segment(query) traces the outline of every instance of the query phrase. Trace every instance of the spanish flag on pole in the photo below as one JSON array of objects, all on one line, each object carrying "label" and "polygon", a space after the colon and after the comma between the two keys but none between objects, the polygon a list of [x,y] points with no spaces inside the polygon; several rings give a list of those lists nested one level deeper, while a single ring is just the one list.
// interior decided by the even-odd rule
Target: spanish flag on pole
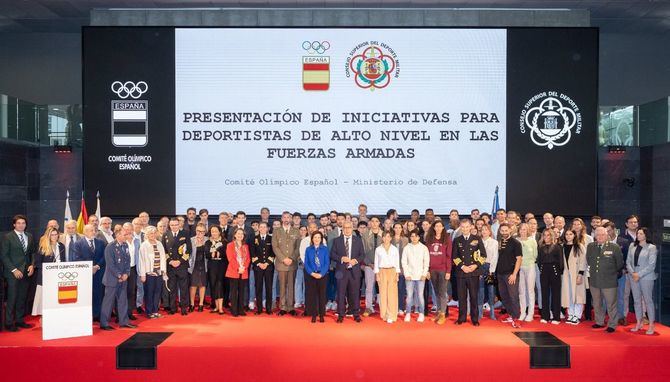
[{"label": "spanish flag on pole", "polygon": [[80,213],[77,220],[77,232],[81,234],[83,234],[83,229],[86,224],[88,224],[88,216],[86,208],[85,203],[84,197],[82,192],[81,206]]}]

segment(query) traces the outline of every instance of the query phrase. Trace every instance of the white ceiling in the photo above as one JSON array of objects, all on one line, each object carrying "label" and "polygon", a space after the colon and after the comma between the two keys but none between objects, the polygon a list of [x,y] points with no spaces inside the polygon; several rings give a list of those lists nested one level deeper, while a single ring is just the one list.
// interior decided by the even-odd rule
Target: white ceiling
[{"label": "white ceiling", "polygon": [[0,32],[55,32],[78,33],[81,26],[89,24],[89,11],[94,8],[182,8],[237,7],[251,8],[260,7],[345,7],[349,8],[404,7],[425,8],[434,7],[457,8],[536,8],[588,9],[591,13],[591,24],[601,28],[602,33],[650,33],[670,36],[670,0],[600,0],[548,0],[542,1],[508,0],[493,1],[479,0],[452,1],[424,0],[405,1],[401,0],[323,0],[319,1],[301,0],[281,0],[277,1],[259,0],[223,1],[180,0],[136,0],[132,1],[118,0],[0,0]]}]

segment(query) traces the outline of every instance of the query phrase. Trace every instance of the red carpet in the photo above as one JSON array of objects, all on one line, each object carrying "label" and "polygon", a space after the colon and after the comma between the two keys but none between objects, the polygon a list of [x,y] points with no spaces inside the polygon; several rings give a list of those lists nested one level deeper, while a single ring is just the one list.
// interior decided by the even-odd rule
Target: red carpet
[{"label": "red carpet", "polygon": [[[139,329],[104,332],[96,328],[93,336],[62,340],[42,341],[39,327],[15,333],[0,332],[0,367],[5,381],[80,381],[154,381],[191,380],[200,381],[237,380],[260,381],[308,380],[367,381],[386,380],[423,381],[429,378],[439,381],[454,378],[464,381],[479,380],[529,380],[546,381],[615,380],[670,381],[670,328],[657,324],[656,335],[632,334],[622,327],[612,334],[590,328],[590,322],[578,326],[541,324],[537,320],[524,326],[523,331],[548,331],[571,346],[571,369],[529,369],[529,347],[514,335],[511,326],[484,318],[480,327],[453,325],[455,308],[450,321],[441,327],[428,320],[424,324],[399,322],[390,325],[373,316],[358,324],[349,319],[338,325],[330,314],[326,323],[312,324],[306,317],[249,316],[236,318],[196,312],[184,317],[176,315],[154,320],[139,319]],[[158,349],[158,370],[116,370],[115,347],[136,332],[169,331],[175,332]]]}]

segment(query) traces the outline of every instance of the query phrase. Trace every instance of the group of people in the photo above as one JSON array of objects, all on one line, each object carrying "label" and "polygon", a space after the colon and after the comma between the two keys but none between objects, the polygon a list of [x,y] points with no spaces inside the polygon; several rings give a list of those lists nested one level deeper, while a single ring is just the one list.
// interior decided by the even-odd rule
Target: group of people
[{"label": "group of people", "polygon": [[638,216],[629,216],[621,233],[613,222],[593,215],[590,222],[591,233],[582,219],[574,218],[568,226],[564,217],[544,213],[541,225],[533,214],[499,209],[494,216],[474,210],[465,219],[454,209],[444,221],[428,208],[422,216],[414,209],[407,220],[400,220],[396,210],[389,210],[385,217],[368,216],[365,204],[359,206],[357,215],[334,211],[320,215],[283,212],[278,220],[271,221],[268,208],[260,209],[260,219],[247,224],[246,212],[219,213],[217,225],[210,222],[208,210],[189,208],[185,216],[163,217],[151,226],[148,212],[143,212],[129,222],[113,225],[111,218],[92,215],[80,235],[74,221],[67,221],[61,234],[58,222],[52,219],[38,242],[26,231],[27,219],[19,214],[13,218],[13,227],[0,244],[0,253],[8,292],[5,319],[6,330],[14,331],[31,326],[24,321],[29,282],[33,278],[37,285],[31,314],[41,315],[42,264],[72,261],[93,262],[93,316],[103,330],[113,330],[110,321],[114,311],[120,327],[134,328],[135,312],[153,319],[161,317],[160,306],[169,314],[204,312],[207,293],[210,313],[223,315],[227,310],[234,316],[272,314],[297,316],[300,307],[312,322],[324,322],[327,310],[336,311],[338,324],[351,316],[357,322],[378,312],[382,320],[393,324],[402,315],[404,321],[423,321],[434,311],[433,321],[440,325],[447,321],[449,306],[458,305],[457,325],[465,323],[469,315],[472,325],[479,326],[485,311],[496,321],[496,311],[505,313],[500,320],[515,327],[534,320],[537,302],[541,323],[577,325],[594,311],[594,327],[612,333],[618,325],[627,325],[630,295],[632,291],[636,323],[630,330],[638,331],[648,322],[647,334],[654,334],[655,310],[653,296],[657,252],[648,229],[640,226]]}]

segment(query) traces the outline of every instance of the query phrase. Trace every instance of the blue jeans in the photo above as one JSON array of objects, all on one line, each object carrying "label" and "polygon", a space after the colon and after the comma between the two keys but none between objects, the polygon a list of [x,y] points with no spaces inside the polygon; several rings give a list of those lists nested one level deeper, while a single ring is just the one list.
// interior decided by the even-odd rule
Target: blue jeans
[{"label": "blue jeans", "polygon": [[299,262],[298,270],[297,270],[294,289],[295,304],[305,305],[305,285],[304,268],[304,264],[301,262]]},{"label": "blue jeans", "polygon": [[424,297],[424,293],[425,281],[417,280],[413,280],[409,281],[405,281],[406,291],[406,306],[407,310],[406,314],[410,314],[413,303],[415,307],[415,312],[424,313],[425,305]]},{"label": "blue jeans", "polygon": [[249,270],[248,286],[249,287],[245,289],[245,305],[247,305],[255,302],[255,281],[254,272]]},{"label": "blue jeans", "polygon": [[488,292],[488,303],[490,307],[490,315],[491,319],[495,319],[494,307],[495,301],[495,285],[491,284],[492,285],[486,285],[486,279],[489,273],[490,267],[490,263],[485,263],[482,267],[483,272],[479,279],[479,291],[478,296],[479,316],[480,320],[483,316],[483,312],[484,296],[485,291]]},{"label": "blue jeans", "polygon": [[141,277],[138,276],[136,279],[137,288],[136,299],[136,306],[137,308],[141,307],[145,299],[144,298],[144,285],[141,281]]}]

